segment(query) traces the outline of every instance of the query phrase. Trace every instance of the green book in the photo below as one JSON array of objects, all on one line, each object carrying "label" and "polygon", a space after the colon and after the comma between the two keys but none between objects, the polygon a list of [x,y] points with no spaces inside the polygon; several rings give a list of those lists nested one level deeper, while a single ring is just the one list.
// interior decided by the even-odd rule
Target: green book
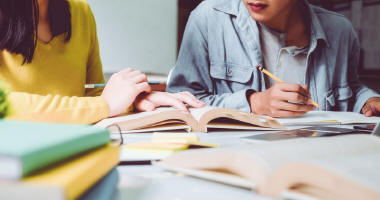
[{"label": "green book", "polygon": [[85,125],[76,125],[56,124],[38,123],[0,120],[0,179],[18,180],[27,175],[37,170],[65,159],[78,154],[106,144],[110,141],[110,135],[108,130]]}]

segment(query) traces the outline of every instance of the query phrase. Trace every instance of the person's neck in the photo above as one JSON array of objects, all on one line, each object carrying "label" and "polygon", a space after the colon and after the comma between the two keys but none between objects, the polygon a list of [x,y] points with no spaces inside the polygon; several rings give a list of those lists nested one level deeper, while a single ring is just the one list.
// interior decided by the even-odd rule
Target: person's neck
[{"label": "person's neck", "polygon": [[52,40],[53,36],[50,25],[49,12],[49,4],[50,0],[38,0],[39,13],[38,26],[38,36],[37,34],[38,39],[46,43],[50,42]]},{"label": "person's neck", "polygon": [[304,19],[303,21],[303,15],[299,3],[295,3],[289,10],[283,12],[283,14],[279,15],[273,19],[267,22],[262,23],[268,27],[275,30],[286,33],[286,46],[292,46],[303,47],[309,44],[310,39],[308,34],[307,27]]},{"label": "person's neck", "polygon": [[38,0],[37,3],[38,1],[39,13],[39,20],[45,22],[49,20],[48,13],[49,4],[50,0]]}]

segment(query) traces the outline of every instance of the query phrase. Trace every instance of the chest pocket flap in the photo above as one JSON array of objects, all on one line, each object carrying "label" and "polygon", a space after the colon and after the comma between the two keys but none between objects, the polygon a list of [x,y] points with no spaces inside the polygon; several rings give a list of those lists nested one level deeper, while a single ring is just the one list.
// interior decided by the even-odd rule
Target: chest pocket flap
[{"label": "chest pocket flap", "polygon": [[236,82],[242,83],[246,83],[251,79],[253,72],[253,68],[246,66],[239,65],[228,63],[211,63],[210,72],[211,77],[218,79]]},{"label": "chest pocket flap", "polygon": [[349,100],[353,95],[353,93],[350,87],[348,86],[344,87],[340,87],[333,90],[329,91],[327,96],[327,100],[331,106],[335,106],[337,103],[337,101],[342,101]]}]

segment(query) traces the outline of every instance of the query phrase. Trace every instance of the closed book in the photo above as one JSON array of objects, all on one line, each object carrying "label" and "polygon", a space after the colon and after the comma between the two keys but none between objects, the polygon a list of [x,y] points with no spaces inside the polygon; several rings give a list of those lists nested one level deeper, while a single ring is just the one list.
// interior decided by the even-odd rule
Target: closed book
[{"label": "closed book", "polygon": [[80,197],[79,196],[78,200],[111,200],[116,198],[118,194],[118,190],[119,176],[118,169],[114,168],[104,177],[93,186]]},{"label": "closed book", "polygon": [[110,141],[109,130],[83,125],[76,125],[54,124],[38,123],[0,120],[0,179],[18,180],[27,175],[37,170],[57,162],[68,158],[79,153],[87,151],[106,144]]},{"label": "closed book", "polygon": [[83,194],[94,185],[115,167],[119,161],[120,147],[117,145],[109,144],[108,146],[102,147],[81,155],[72,158],[62,163],[58,163],[46,169],[37,172],[29,176],[24,178],[20,181],[0,181],[0,199],[14,200],[33,199],[66,200],[76,199]]}]

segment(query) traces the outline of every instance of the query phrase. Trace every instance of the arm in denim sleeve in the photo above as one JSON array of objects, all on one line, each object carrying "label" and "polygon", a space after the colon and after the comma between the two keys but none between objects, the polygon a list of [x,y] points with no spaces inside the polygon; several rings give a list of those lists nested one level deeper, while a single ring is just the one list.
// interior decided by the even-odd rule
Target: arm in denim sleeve
[{"label": "arm in denim sleeve", "polygon": [[202,3],[198,8],[191,13],[188,23],[187,23],[176,66],[173,70],[170,77],[167,89],[168,92],[175,92],[188,91],[195,95],[198,98],[204,101],[208,106],[222,107],[241,110],[246,112],[250,112],[250,106],[247,98],[247,94],[250,90],[243,90],[232,93],[228,93],[218,94],[215,88],[215,83],[210,76],[210,63],[208,51],[207,36],[208,38],[207,21],[207,11]]},{"label": "arm in denim sleeve", "polygon": [[374,97],[380,97],[380,95],[374,91],[368,88],[359,81],[358,74],[358,70],[360,55],[360,46],[359,41],[354,31],[352,33],[352,40],[351,51],[349,59],[349,70],[348,68],[349,83],[355,97],[355,101],[353,107],[353,112],[357,112],[360,113],[362,108],[368,100],[369,98]]}]

